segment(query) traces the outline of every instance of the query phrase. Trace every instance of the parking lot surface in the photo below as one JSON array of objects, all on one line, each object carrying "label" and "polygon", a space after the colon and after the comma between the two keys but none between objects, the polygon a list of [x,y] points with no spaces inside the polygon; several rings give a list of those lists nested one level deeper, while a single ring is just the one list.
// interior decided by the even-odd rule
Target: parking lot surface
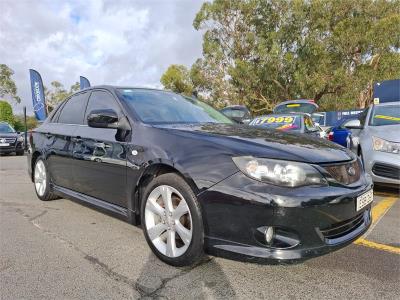
[{"label": "parking lot surface", "polygon": [[37,199],[33,186],[26,172],[26,157],[0,156],[0,299],[72,299],[132,299],[145,298],[186,299],[250,299],[271,298],[344,299],[400,299],[400,201],[396,191],[382,190],[375,195],[373,212],[374,222],[372,228],[362,239],[339,251],[298,264],[290,265],[260,265],[240,262],[209,256],[199,265],[189,268],[173,268],[159,261],[151,252],[145,241],[141,229],[102,213],[94,209],[66,199],[44,202]]}]

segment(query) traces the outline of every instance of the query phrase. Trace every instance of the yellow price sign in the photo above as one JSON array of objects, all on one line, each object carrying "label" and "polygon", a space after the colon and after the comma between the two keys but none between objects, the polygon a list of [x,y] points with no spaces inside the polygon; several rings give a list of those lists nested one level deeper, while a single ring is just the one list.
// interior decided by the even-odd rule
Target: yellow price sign
[{"label": "yellow price sign", "polygon": [[293,117],[285,117],[284,122],[287,123],[293,123],[293,119],[294,121]]}]

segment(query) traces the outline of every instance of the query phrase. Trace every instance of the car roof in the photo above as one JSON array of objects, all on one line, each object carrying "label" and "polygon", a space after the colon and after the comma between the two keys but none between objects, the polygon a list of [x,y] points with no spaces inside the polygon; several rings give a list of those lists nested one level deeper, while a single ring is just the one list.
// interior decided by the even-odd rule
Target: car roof
[{"label": "car roof", "polygon": [[171,92],[173,91],[163,89],[147,87],[133,86],[123,86],[105,85],[96,85],[98,86],[93,86],[83,89],[79,91],[78,92],[90,90],[95,89],[106,89],[110,90],[121,89],[139,89],[154,90],[167,92]]},{"label": "car roof", "polygon": [[309,116],[309,114],[300,112],[290,112],[286,113],[275,113],[264,115],[258,116],[254,118],[258,118],[272,116],[285,116],[289,115],[298,116],[302,116],[306,115]]},{"label": "car roof", "polygon": [[377,107],[384,106],[400,106],[400,101],[395,101],[391,102],[386,102],[372,105],[375,106],[379,106]]}]

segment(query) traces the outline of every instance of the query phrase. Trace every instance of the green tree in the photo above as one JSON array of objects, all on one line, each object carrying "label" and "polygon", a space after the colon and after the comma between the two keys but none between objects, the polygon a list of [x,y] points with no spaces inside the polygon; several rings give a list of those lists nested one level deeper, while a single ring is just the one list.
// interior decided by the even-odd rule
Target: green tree
[{"label": "green tree", "polygon": [[72,94],[77,91],[79,91],[80,87],[79,83],[77,82],[72,85],[69,90],[66,90],[63,85],[63,84],[58,81],[52,81],[50,85],[50,89],[44,87],[45,96],[46,100],[47,111],[49,112],[54,109],[57,105],[68,97]]},{"label": "green tree", "polygon": [[[24,116],[22,115],[15,115],[14,117],[15,121],[14,124],[14,128],[19,131],[25,131],[24,118]],[[27,129],[30,130],[37,127],[38,126],[38,122],[35,116],[29,116],[28,114],[27,119]]]},{"label": "green tree", "polygon": [[14,125],[14,120],[13,111],[11,105],[6,101],[0,101],[0,121],[3,121],[8,123],[12,125]]},{"label": "green tree", "polygon": [[6,96],[8,96],[17,103],[20,103],[21,101],[20,97],[17,94],[17,88],[15,83],[12,77],[14,75],[14,71],[6,65],[4,64],[0,64],[0,98],[2,98]]},{"label": "green tree", "polygon": [[168,68],[162,76],[160,80],[164,87],[165,88],[173,91],[177,93],[181,93],[186,95],[191,96],[194,90],[193,85],[191,81],[189,70],[185,66],[181,65],[172,65],[168,67]]},{"label": "green tree", "polygon": [[16,116],[15,115],[14,120],[13,126],[15,130],[21,132],[25,131],[25,127],[23,119],[21,119]]},{"label": "green tree", "polygon": [[324,109],[338,109],[366,106],[371,100],[373,81],[400,78],[400,0],[381,0],[377,1],[365,0],[234,0],[228,1],[217,0],[203,4],[193,23],[195,29],[204,31],[203,40],[203,56],[193,64],[190,75],[194,88],[209,96],[217,106],[227,103],[248,105],[255,113],[269,111],[277,103],[285,99],[312,98]]}]

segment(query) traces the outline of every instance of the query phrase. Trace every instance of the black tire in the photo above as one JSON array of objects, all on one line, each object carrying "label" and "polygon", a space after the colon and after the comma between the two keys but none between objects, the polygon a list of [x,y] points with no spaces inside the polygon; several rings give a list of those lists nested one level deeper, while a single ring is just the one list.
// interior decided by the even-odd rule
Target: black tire
[{"label": "black tire", "polygon": [[24,150],[18,150],[20,151],[16,151],[16,155],[19,156],[23,156],[24,154]]},{"label": "black tire", "polygon": [[[191,188],[182,177],[174,173],[166,173],[168,174],[163,174],[153,179],[145,188],[141,198],[141,222],[146,240],[153,252],[159,259],[168,264],[174,266],[179,267],[193,265],[199,262],[204,255],[204,233],[202,215],[199,203]],[[160,252],[153,244],[153,243],[149,237],[146,227],[145,212],[146,203],[151,192],[160,185],[167,185],[172,187],[178,191],[184,198],[188,206],[192,220],[192,238],[188,248],[183,254],[177,257],[169,257]]]},{"label": "black tire", "polygon": [[[45,160],[41,157],[39,157],[35,162],[35,164],[32,171],[33,172],[34,184],[35,191],[38,198],[43,201],[49,201],[54,200],[59,198],[53,191],[51,187],[50,182],[51,182],[49,173],[47,170],[47,168]],[[35,176],[36,166],[39,162],[43,162],[43,166],[45,167],[46,180],[45,178],[46,183],[46,187],[42,196],[39,194],[35,183]]]}]

